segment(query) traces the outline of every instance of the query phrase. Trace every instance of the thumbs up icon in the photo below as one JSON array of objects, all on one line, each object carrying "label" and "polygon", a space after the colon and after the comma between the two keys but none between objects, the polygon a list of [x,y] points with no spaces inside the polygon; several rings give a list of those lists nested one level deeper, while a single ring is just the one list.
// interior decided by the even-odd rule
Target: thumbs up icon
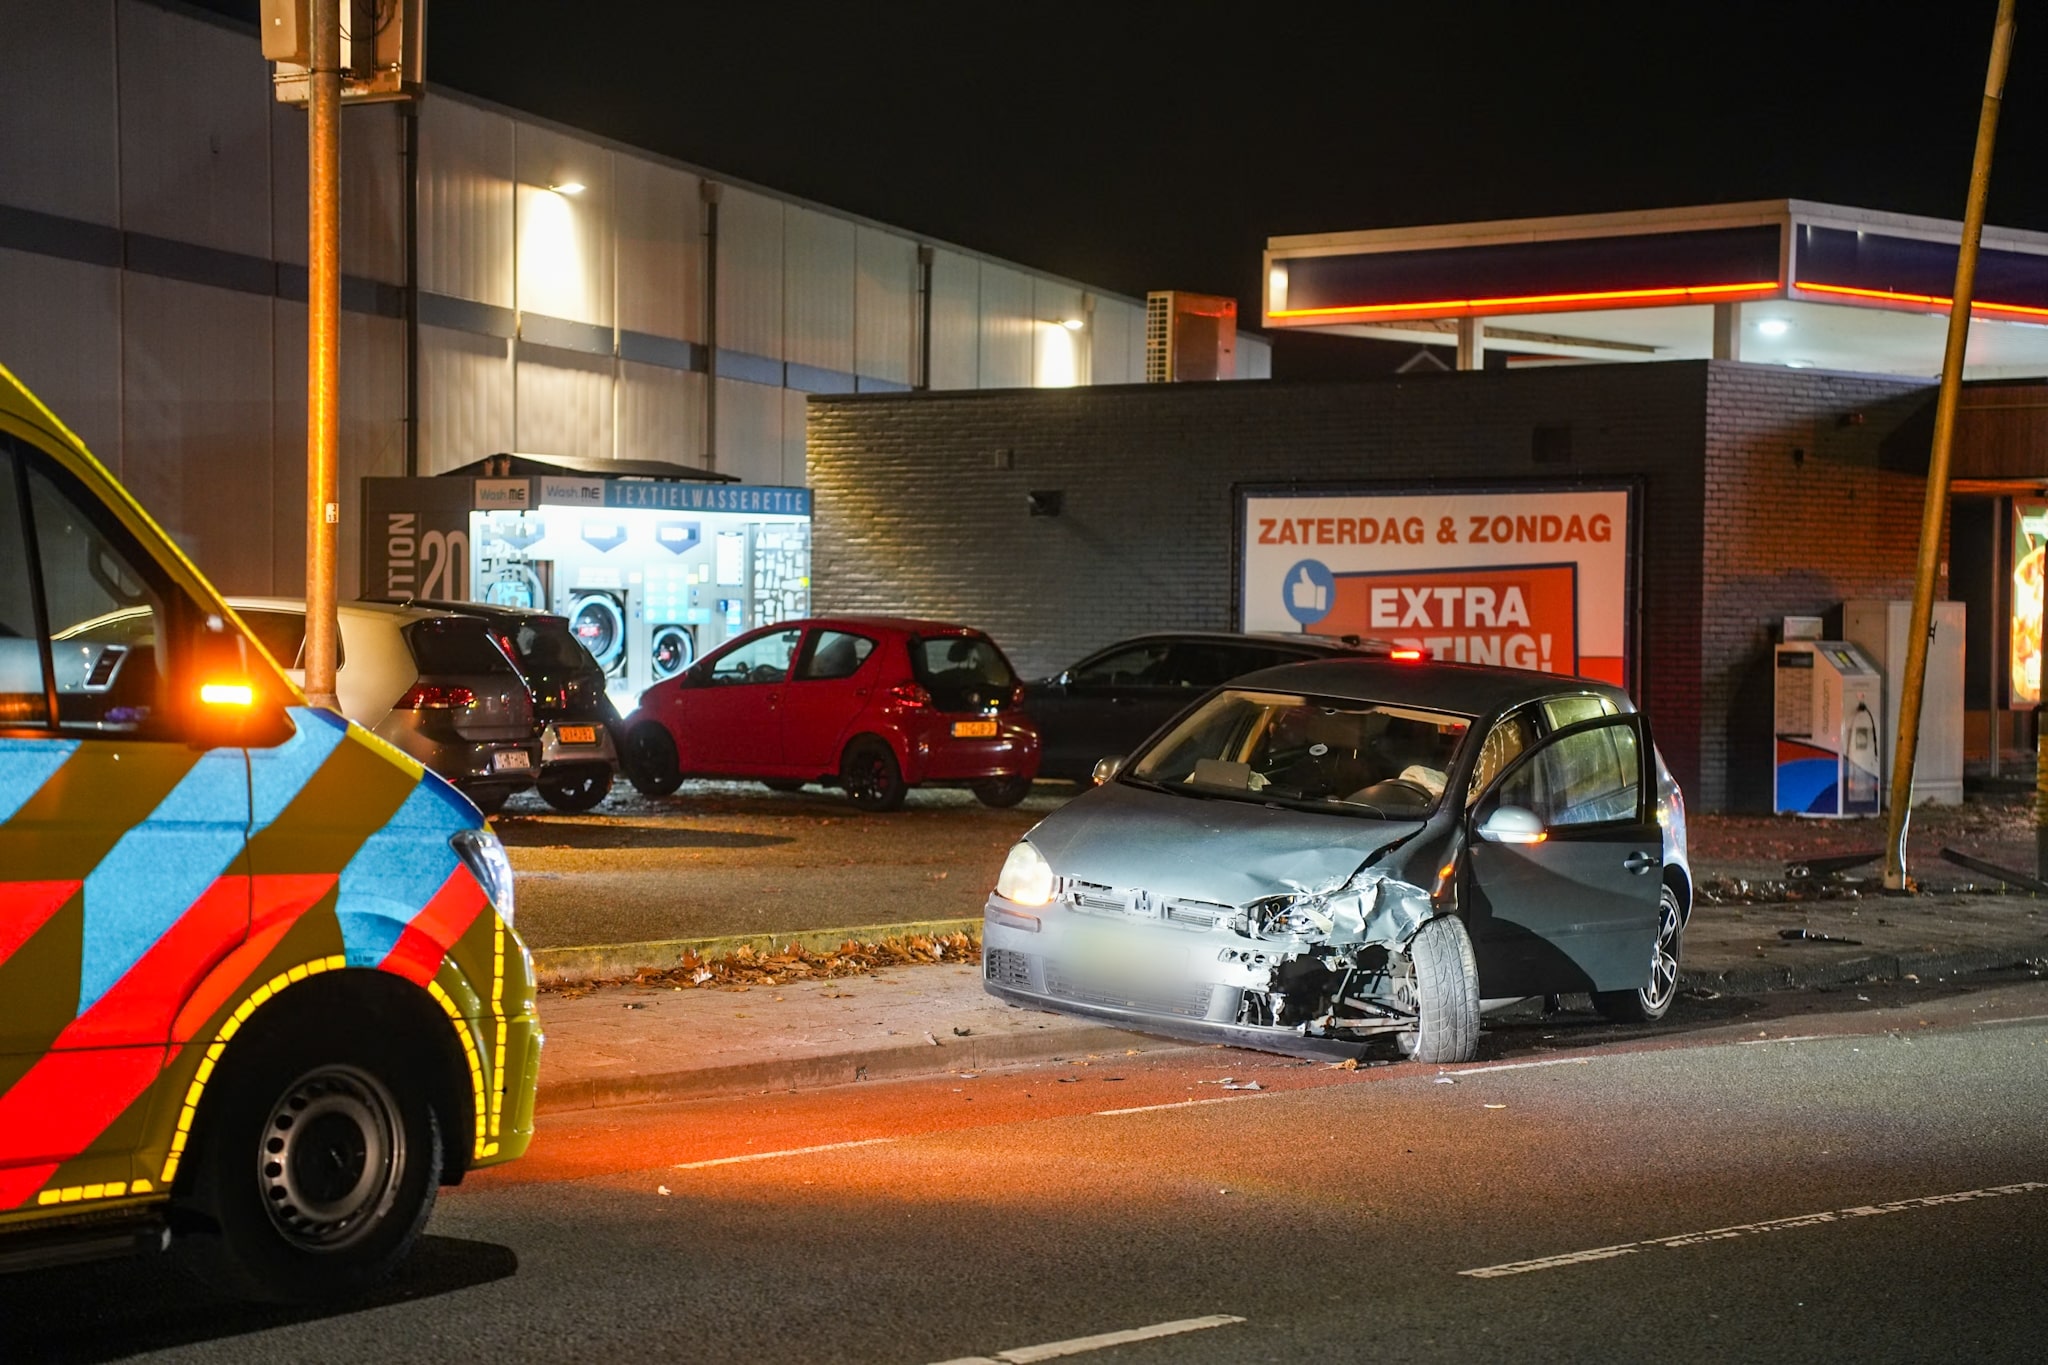
[{"label": "thumbs up icon", "polygon": [[1321,613],[1328,611],[1328,586],[1314,581],[1305,562],[1298,569],[1298,577],[1289,584],[1289,603],[1296,613],[1308,612]]}]

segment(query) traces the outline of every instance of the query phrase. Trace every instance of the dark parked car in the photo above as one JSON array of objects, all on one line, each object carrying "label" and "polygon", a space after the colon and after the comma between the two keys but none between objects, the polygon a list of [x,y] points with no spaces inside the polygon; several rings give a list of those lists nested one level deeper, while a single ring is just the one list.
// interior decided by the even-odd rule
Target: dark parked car
[{"label": "dark parked car", "polygon": [[1661,1018],[1676,993],[1682,932],[1691,902],[1683,800],[1625,691],[1583,679],[1514,670],[1356,658],[1264,669],[1216,691],[1130,758],[1111,779],[1051,814],[1012,849],[986,907],[984,975],[989,992],[1013,1001],[1186,1037],[1287,1052],[1358,1054],[1371,1036],[1389,1034],[1418,1061],[1467,1061],[1477,1049],[1481,1010],[1531,996],[1588,992],[1601,1012],[1623,1021]]},{"label": "dark parked car", "polygon": [[1130,638],[1098,650],[1056,676],[1028,685],[1025,704],[1041,736],[1041,778],[1086,781],[1099,759],[1130,753],[1148,736],[1213,687],[1257,669],[1312,659],[1391,651],[1391,645],[1352,637],[1208,632],[1160,633]]},{"label": "dark parked car", "polygon": [[449,601],[420,601],[415,605],[481,619],[526,680],[532,695],[535,718],[543,725],[541,759],[535,787],[548,804],[562,811],[586,811],[598,805],[609,792],[619,765],[613,731],[620,719],[606,691],[606,674],[563,617],[518,608]]},{"label": "dark parked car", "polygon": [[639,791],[666,796],[686,777],[751,778],[790,792],[811,781],[842,785],[856,805],[873,810],[894,810],[914,784],[939,783],[970,786],[980,800],[992,806],[1013,806],[1027,794],[1038,765],[1038,735],[1021,708],[1023,688],[1000,649],[985,634],[957,624],[899,618],[851,617],[789,621],[758,629],[730,641],[679,676],[650,687],[624,724],[624,771]]}]

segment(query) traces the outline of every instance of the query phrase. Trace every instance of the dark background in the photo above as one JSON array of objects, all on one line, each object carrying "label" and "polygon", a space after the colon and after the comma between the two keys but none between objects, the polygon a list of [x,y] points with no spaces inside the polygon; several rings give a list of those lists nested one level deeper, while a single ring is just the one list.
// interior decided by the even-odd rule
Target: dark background
[{"label": "dark background", "polygon": [[[1600,3],[1354,0],[1340,4],[1015,4],[874,0],[867,4],[623,3],[619,0],[429,0],[428,80],[894,225],[1128,294],[1166,287],[1237,295],[1244,319],[1256,321],[1261,247],[1270,235],[1792,197],[1960,219],[1996,4],[1993,0]],[[2048,51],[2023,26],[2013,53],[1989,210],[1992,224],[2048,230]],[[1353,347],[1287,336],[1275,366],[1303,376]],[[254,21],[257,0],[203,0],[204,7]]]}]

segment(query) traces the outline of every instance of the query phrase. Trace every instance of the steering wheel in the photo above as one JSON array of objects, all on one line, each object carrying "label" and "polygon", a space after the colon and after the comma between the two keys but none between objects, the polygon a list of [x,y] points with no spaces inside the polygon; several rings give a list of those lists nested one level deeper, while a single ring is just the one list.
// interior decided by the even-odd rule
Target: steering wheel
[{"label": "steering wheel", "polygon": [[1346,801],[1383,807],[1391,805],[1427,808],[1437,799],[1427,788],[1415,782],[1399,778],[1390,778],[1374,783],[1351,794]]}]

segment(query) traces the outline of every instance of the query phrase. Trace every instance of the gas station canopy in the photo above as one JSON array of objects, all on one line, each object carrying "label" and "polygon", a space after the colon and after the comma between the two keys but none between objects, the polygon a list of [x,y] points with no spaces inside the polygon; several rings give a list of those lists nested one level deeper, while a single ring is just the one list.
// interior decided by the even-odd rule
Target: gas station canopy
[{"label": "gas station canopy", "polygon": [[[1719,358],[1857,372],[1932,377],[1940,370],[1961,229],[1960,223],[1791,200],[1691,208],[1269,238],[1263,326],[1445,345],[1463,339],[1461,362],[1475,365],[1481,349],[1509,352],[1509,365]],[[1987,227],[1982,240],[1966,365],[1968,379],[2048,376],[2048,234]]]}]

